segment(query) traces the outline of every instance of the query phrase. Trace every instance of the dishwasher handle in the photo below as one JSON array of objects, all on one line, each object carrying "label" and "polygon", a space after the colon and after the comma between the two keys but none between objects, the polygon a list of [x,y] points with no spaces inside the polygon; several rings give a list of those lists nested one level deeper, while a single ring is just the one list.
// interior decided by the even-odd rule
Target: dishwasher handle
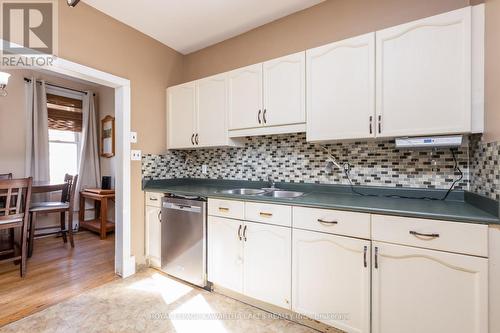
[{"label": "dishwasher handle", "polygon": [[188,205],[178,204],[170,202],[163,202],[163,209],[169,210],[167,209],[196,213],[202,213],[202,207],[198,206],[194,206]]}]

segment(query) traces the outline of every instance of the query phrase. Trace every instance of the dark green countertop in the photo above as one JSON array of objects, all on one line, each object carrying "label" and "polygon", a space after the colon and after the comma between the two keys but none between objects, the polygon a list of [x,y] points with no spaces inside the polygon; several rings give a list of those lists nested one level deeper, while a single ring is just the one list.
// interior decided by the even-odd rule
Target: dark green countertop
[{"label": "dark green countertop", "polygon": [[[486,204],[476,197],[469,202],[466,193],[462,191],[454,191],[446,201],[373,196],[362,196],[351,192],[349,186],[302,184],[279,183],[275,186],[282,189],[303,191],[305,195],[293,199],[277,198],[255,195],[235,195],[219,193],[221,190],[241,187],[250,188],[256,188],[267,187],[267,183],[257,182],[229,181],[223,180],[176,179],[174,180],[151,180],[143,182],[143,190],[150,192],[162,192],[180,195],[200,196],[210,198],[219,198],[276,203],[297,206],[302,206],[333,209],[378,214],[404,216],[484,224],[500,224],[500,220],[498,216],[498,202],[485,198]],[[445,191],[437,190],[429,190],[365,187],[358,187],[364,193],[409,196],[428,196],[441,198]]]}]

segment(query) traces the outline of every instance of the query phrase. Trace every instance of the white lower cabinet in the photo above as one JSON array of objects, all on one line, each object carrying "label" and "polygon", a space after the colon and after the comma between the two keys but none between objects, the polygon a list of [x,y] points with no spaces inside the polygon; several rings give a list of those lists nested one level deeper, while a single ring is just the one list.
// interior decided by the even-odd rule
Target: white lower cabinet
[{"label": "white lower cabinet", "polygon": [[488,262],[486,258],[457,254],[377,242],[373,242],[372,305],[372,333],[441,333],[445,332],[484,333],[488,332]]},{"label": "white lower cabinet", "polygon": [[248,296],[271,304],[290,309],[290,304],[291,282],[290,276],[291,266],[291,241],[292,233],[291,228],[259,223],[249,222],[245,221],[244,231],[244,264],[243,293]]},{"label": "white lower cabinet", "polygon": [[154,206],[146,206],[146,258],[150,259],[149,260],[150,267],[161,268],[161,208]]},{"label": "white lower cabinet", "polygon": [[208,221],[208,280],[222,287],[241,293],[243,290],[243,243],[240,238],[243,221],[236,220],[212,216],[209,216]]},{"label": "white lower cabinet", "polygon": [[309,231],[293,229],[292,288],[292,310],[324,323],[348,332],[370,332],[370,241]]},{"label": "white lower cabinet", "polygon": [[[488,333],[488,253],[477,246],[488,241],[479,225],[471,225],[467,231],[463,224],[441,221],[392,217],[258,203],[209,199],[208,236],[208,279],[217,286],[239,293],[259,301],[293,311],[317,321],[349,333]],[[462,249],[458,245],[458,238],[466,230],[470,237]],[[157,210],[148,206],[148,219],[152,220]],[[351,237],[371,234],[373,240]],[[233,218],[221,217],[220,214],[231,214]]]}]

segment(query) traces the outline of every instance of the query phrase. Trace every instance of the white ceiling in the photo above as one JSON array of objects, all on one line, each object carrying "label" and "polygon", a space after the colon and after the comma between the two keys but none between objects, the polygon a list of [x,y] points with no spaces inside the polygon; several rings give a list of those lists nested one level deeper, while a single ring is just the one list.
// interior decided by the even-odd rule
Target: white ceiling
[{"label": "white ceiling", "polygon": [[187,54],[235,36],[262,25],[319,3],[325,0],[83,0],[84,2],[130,26],[182,53]]}]

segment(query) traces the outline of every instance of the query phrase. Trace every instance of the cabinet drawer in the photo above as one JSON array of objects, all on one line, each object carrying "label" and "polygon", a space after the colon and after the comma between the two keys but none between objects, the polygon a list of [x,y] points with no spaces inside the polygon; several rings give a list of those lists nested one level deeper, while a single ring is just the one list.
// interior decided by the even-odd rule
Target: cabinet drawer
[{"label": "cabinet drawer", "polygon": [[378,215],[372,215],[372,237],[374,241],[382,241],[425,248],[459,253],[487,257],[488,255],[488,229],[487,225],[451,222],[435,220]]},{"label": "cabinet drawer", "polygon": [[148,206],[159,207],[160,209],[161,205],[161,199],[164,195],[163,193],[147,192],[146,193],[146,205]]},{"label": "cabinet drawer", "polygon": [[244,219],[244,211],[245,209],[244,202],[231,200],[215,199],[208,199],[208,214],[213,216],[217,216],[229,218],[240,219]]},{"label": "cabinet drawer", "polygon": [[274,204],[257,203],[251,202],[246,202],[245,213],[246,211],[245,218],[246,220],[271,224],[284,226],[291,227],[292,214],[292,210],[291,206],[278,205]]},{"label": "cabinet drawer", "polygon": [[309,230],[349,236],[361,238],[370,239],[370,214],[333,210],[311,208],[299,207],[293,207],[293,227],[303,229]]}]

